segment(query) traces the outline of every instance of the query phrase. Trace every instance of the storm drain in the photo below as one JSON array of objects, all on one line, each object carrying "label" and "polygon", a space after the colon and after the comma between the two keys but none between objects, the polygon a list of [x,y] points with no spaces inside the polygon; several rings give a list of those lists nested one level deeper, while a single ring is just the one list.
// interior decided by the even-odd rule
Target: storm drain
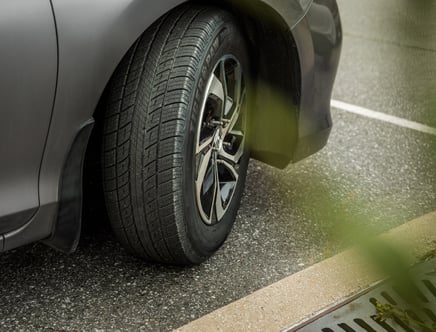
[{"label": "storm drain", "polygon": [[[306,322],[285,330],[287,332],[366,332],[404,332],[436,332],[436,258],[415,267],[411,272],[414,283],[406,289],[400,287],[392,282],[385,282],[373,288],[362,294],[332,308],[327,310]],[[414,296],[413,305],[409,298],[408,292],[412,292]]]}]

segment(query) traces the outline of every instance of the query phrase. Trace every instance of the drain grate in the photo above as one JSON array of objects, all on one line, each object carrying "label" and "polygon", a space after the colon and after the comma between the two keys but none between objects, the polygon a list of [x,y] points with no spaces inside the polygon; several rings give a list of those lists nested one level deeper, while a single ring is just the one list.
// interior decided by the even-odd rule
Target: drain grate
[{"label": "drain grate", "polygon": [[419,265],[411,271],[414,278],[414,287],[407,289],[413,292],[418,300],[411,305],[404,291],[391,282],[385,282],[361,295],[356,298],[351,299],[324,312],[309,321],[290,328],[286,332],[387,332],[436,332],[436,258]]}]

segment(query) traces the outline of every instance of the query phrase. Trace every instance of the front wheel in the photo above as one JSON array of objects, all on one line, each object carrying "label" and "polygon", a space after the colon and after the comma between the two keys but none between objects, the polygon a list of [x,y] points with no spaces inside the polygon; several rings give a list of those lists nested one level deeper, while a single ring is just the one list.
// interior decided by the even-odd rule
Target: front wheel
[{"label": "front wheel", "polygon": [[249,65],[244,39],[232,15],[220,9],[212,7],[186,6],[178,9],[160,20],[139,39],[126,56],[111,81],[105,113],[103,148],[103,174],[106,205],[114,232],[127,249],[146,260],[174,264],[193,264],[202,262],[209,257],[222,245],[232,228],[241,199],[248,165],[247,132],[248,125],[247,88],[249,81]]}]

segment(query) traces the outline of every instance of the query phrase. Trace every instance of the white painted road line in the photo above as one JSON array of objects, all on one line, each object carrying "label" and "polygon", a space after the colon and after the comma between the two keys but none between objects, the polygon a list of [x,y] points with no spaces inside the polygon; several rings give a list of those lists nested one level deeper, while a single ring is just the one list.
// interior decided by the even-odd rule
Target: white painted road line
[{"label": "white painted road line", "polygon": [[420,123],[408,120],[394,116],[361,107],[336,100],[331,100],[331,106],[337,109],[370,118],[386,122],[405,128],[413,129],[414,130],[436,136],[436,128],[431,127]]}]

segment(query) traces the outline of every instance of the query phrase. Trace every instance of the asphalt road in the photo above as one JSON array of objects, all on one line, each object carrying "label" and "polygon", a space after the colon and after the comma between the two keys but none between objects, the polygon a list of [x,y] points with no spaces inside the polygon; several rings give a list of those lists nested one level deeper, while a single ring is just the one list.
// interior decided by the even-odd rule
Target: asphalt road
[{"label": "asphalt road", "polygon": [[[145,264],[127,255],[106,228],[86,231],[76,254],[67,256],[37,244],[0,255],[0,330],[28,330],[131,329],[147,331],[167,330],[177,327],[313,264],[341,250],[352,239],[344,230],[355,229],[382,232],[436,209],[436,137],[408,129],[333,109],[335,126],[328,146],[320,153],[282,171],[254,162],[250,166],[246,191],[234,230],[222,250],[202,266],[184,269]],[[436,127],[436,5],[433,0],[340,0],[345,35],[342,60],[334,93],[335,99]]]}]

